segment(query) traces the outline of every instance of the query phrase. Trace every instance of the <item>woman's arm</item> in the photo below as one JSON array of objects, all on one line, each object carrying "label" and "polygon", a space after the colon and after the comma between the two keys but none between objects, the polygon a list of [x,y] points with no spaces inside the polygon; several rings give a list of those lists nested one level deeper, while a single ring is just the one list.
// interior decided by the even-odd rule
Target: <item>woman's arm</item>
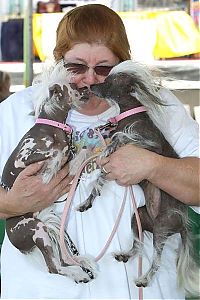
[{"label": "woman's arm", "polygon": [[34,163],[21,172],[17,178],[11,190],[7,191],[0,187],[0,218],[3,219],[8,218],[14,216],[21,215],[28,212],[35,212],[39,211],[44,208],[49,206],[55,201],[70,190],[70,183],[74,177],[68,175],[69,171],[69,167],[65,166],[62,170],[57,173],[56,177],[51,180],[48,184],[44,184],[41,179],[40,175],[38,175],[38,171],[42,168],[42,164],[38,163]]},{"label": "woman's arm", "polygon": [[127,145],[120,148],[117,151],[106,158],[102,158],[99,162],[99,166],[104,166],[107,172],[111,172],[105,177],[109,180],[116,180],[118,184],[125,186],[132,184],[136,184],[146,179],[163,190],[187,205],[191,205],[200,206],[199,179],[199,165],[200,159],[195,157],[190,157],[177,159],[165,157],[133,145]]}]

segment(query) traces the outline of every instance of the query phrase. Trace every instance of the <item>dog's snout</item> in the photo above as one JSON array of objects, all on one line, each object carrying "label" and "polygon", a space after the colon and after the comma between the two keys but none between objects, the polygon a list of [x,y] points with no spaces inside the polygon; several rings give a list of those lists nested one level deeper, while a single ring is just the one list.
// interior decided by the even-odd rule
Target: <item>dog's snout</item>
[{"label": "dog's snout", "polygon": [[83,87],[79,89],[79,92],[81,96],[81,101],[85,101],[84,102],[88,100],[89,100],[89,96],[90,92],[88,87],[86,86]]},{"label": "dog's snout", "polygon": [[94,85],[90,85],[90,89],[92,92],[95,91],[96,84],[92,84]]},{"label": "dog's snout", "polygon": [[99,88],[97,87],[100,85],[96,84],[94,84],[90,86],[90,90],[94,95],[98,96],[99,92]]}]

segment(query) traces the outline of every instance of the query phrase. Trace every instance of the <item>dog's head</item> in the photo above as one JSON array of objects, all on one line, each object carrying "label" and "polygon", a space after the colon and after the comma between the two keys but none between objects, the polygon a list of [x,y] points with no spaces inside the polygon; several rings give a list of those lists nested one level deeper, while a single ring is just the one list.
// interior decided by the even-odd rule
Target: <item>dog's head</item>
[{"label": "dog's head", "polygon": [[60,84],[57,83],[49,87],[49,96],[47,99],[45,104],[48,105],[48,101],[49,102],[53,105],[52,101],[53,102],[57,103],[57,105],[61,108],[66,110],[70,107],[75,106],[73,107],[78,107],[83,103],[81,102],[86,102],[89,98],[89,91],[87,87],[79,88],[78,89],[74,83],[62,84],[64,85]]},{"label": "dog's head", "polygon": [[93,93],[100,98],[102,98],[116,102],[119,104],[123,101],[125,97],[130,96],[134,97],[140,102],[144,105],[149,106],[151,101],[161,105],[161,100],[158,93],[159,87],[159,83],[157,79],[153,75],[151,71],[145,66],[139,63],[131,61],[124,61],[113,68],[108,76],[103,83],[92,85],[91,84],[90,88]]},{"label": "dog's head", "polygon": [[90,88],[93,93],[100,98],[109,99],[118,102],[120,101],[121,97],[125,97],[125,96],[135,92],[134,83],[134,78],[128,74],[124,73],[117,73],[115,74],[111,74],[107,77],[103,83],[91,85]]},{"label": "dog's head", "polygon": [[47,114],[57,110],[62,110],[66,112],[72,107],[76,108],[80,106],[89,99],[89,93],[88,88],[84,87],[85,88],[77,88],[75,84],[71,82],[72,74],[65,69],[62,62],[60,62],[55,65],[45,71],[41,74],[34,80],[34,84],[37,84],[37,89],[34,90],[33,100],[35,108],[35,114],[37,118],[43,110],[47,113]]}]

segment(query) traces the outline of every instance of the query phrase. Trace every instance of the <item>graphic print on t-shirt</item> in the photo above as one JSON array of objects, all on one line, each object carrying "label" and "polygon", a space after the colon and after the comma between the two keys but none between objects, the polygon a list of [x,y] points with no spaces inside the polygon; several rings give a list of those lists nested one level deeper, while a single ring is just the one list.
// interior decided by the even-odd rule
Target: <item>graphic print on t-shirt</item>
[{"label": "graphic print on t-shirt", "polygon": [[[92,154],[93,155],[98,154],[102,152],[105,146],[103,144],[101,139],[95,131],[95,129],[89,127],[84,130],[85,131],[79,132],[81,131],[75,131],[73,134],[73,143],[76,148],[77,153],[78,152],[82,149],[88,149]],[[84,169],[83,173],[87,173],[88,174],[98,168],[97,164],[96,163],[96,159],[94,158],[88,163]],[[110,143],[109,142],[108,131],[103,131],[105,132],[101,132],[102,135],[106,144]]]}]

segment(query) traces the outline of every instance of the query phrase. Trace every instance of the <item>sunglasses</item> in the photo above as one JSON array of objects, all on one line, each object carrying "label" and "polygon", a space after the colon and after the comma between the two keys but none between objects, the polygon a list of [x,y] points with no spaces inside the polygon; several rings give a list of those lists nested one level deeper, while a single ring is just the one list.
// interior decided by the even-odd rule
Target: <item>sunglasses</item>
[{"label": "sunglasses", "polygon": [[[63,64],[66,69],[71,72],[75,74],[82,74],[86,73],[89,69],[90,67],[86,65],[77,63],[66,63],[63,59]],[[111,70],[114,66],[94,66],[96,67],[91,67],[97,75],[103,76],[107,76]]]}]

